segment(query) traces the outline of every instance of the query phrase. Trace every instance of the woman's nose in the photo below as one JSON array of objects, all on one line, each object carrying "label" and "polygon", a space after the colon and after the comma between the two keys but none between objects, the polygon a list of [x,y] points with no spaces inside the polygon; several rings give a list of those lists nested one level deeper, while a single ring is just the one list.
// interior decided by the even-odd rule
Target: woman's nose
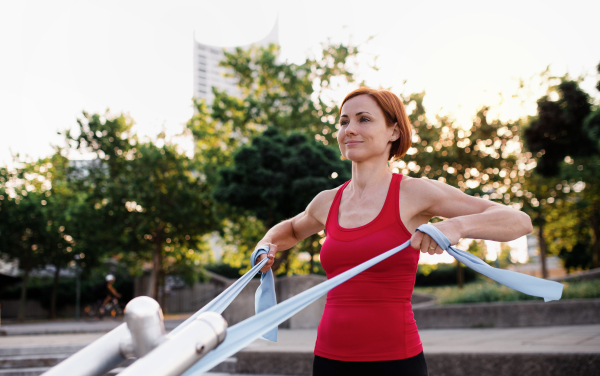
[{"label": "woman's nose", "polygon": [[352,122],[349,122],[345,130],[345,134],[348,135],[357,135],[356,130]]}]

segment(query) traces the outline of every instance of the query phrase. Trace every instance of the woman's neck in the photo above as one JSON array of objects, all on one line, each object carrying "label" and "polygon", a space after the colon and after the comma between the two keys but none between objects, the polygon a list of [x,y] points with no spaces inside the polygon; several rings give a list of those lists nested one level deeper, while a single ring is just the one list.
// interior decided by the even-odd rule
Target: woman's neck
[{"label": "woman's neck", "polygon": [[389,180],[392,174],[387,164],[387,161],[382,162],[381,160],[374,161],[374,159],[362,162],[352,162],[352,180],[350,183],[350,188],[360,195],[362,195],[365,190],[369,191],[369,190],[380,185],[389,185]]}]

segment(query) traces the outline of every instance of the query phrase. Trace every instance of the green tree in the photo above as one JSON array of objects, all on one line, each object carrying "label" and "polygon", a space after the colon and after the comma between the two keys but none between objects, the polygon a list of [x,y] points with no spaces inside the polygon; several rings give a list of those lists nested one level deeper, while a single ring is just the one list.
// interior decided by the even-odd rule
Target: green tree
[{"label": "green tree", "polygon": [[580,89],[578,83],[563,77],[557,87],[551,89],[559,94],[559,99],[555,101],[551,100],[547,94],[538,100],[538,113],[531,121],[524,133],[527,146],[534,153],[541,153],[537,160],[536,172],[548,177],[559,175],[560,164],[566,156],[574,157],[583,156],[588,156],[597,152],[594,142],[584,130],[584,121],[591,112],[591,105],[589,95]]},{"label": "green tree", "polygon": [[225,53],[225,60],[220,63],[223,67],[229,68],[232,76],[239,81],[240,97],[232,96],[213,87],[215,97],[211,106],[207,106],[203,100],[194,99],[195,114],[186,125],[196,141],[196,158],[203,168],[203,173],[210,184],[216,185],[219,179],[218,169],[232,163],[232,156],[235,151],[265,130],[269,126],[276,127],[283,135],[295,130],[330,146],[337,145],[334,127],[339,109],[331,100],[327,100],[329,94],[340,85],[354,82],[355,59],[358,53],[358,47],[327,43],[322,46],[321,56],[308,57],[303,64],[292,64],[280,61],[280,47],[272,44],[268,47],[254,46],[248,49],[237,48],[234,53]]},{"label": "green tree", "polygon": [[[29,213],[24,233],[37,235],[21,235],[30,239],[31,251],[19,251],[20,247],[12,248],[13,257],[18,259],[23,270],[26,282],[32,268],[39,266],[53,265],[55,269],[54,274],[53,287],[50,296],[50,318],[56,318],[56,302],[60,271],[67,267],[74,259],[75,254],[87,258],[82,263],[88,270],[97,265],[102,253],[86,252],[90,249],[81,248],[77,240],[85,238],[79,229],[89,224],[88,217],[80,215],[86,212],[82,197],[86,195],[69,182],[70,167],[68,159],[57,149],[53,156],[32,162],[22,163],[15,159],[14,164],[20,166],[13,170],[2,169],[2,198],[8,200],[2,205],[4,226],[12,226],[15,230],[11,233],[18,236],[20,232],[19,227],[23,225],[24,213]],[[5,242],[5,252],[11,253],[11,247]],[[24,289],[22,305],[27,295]],[[9,236],[5,241],[10,242]]]},{"label": "green tree", "polygon": [[412,177],[425,177],[442,181],[459,189],[468,194],[508,204],[512,202],[514,193],[510,188],[524,181],[524,172],[520,173],[519,165],[523,162],[519,153],[520,147],[517,137],[521,122],[502,122],[496,119],[488,119],[489,106],[481,107],[475,115],[472,125],[466,128],[459,125],[451,118],[437,116],[434,121],[427,118],[423,103],[425,92],[410,95],[403,98],[405,105],[413,110],[409,117],[414,130],[413,135],[413,144],[404,160],[394,162],[391,166],[401,172]]},{"label": "green tree", "polygon": [[[521,126],[521,120],[505,122],[489,117],[490,106],[483,106],[476,112],[471,126],[465,127],[458,124],[450,116],[438,116],[433,120],[428,118],[423,103],[426,94],[423,92],[401,97],[409,112],[409,118],[413,127],[413,144],[404,159],[392,162],[391,166],[396,171],[412,177],[425,177],[438,180],[453,186],[470,195],[506,204],[512,204],[518,207],[517,196],[526,179],[527,157],[522,155],[518,134]],[[457,282],[462,289],[464,279],[464,271],[461,264],[457,261]],[[473,245],[472,251],[476,252],[478,248]],[[433,218],[434,223],[442,218]]]},{"label": "green tree", "polygon": [[25,313],[27,294],[27,286],[32,269],[45,265],[44,248],[47,244],[48,236],[43,208],[46,197],[42,191],[39,182],[32,180],[28,172],[30,164],[21,162],[16,155],[13,159],[15,168],[11,169],[4,167],[0,168],[0,253],[9,259],[18,261],[19,267],[23,274],[18,320],[23,321],[25,317]]},{"label": "green tree", "polygon": [[[73,191],[67,180],[68,167],[69,161],[59,151],[49,158],[45,158],[37,162],[30,173],[34,179],[45,181],[48,189],[43,192],[44,196],[42,212],[43,217],[42,221],[46,223],[42,249],[45,262],[55,267],[50,303],[50,318],[56,318],[56,305],[60,271],[66,268],[74,258],[74,250],[76,242],[71,231],[74,230],[74,223],[80,219],[72,215],[77,211],[76,206],[80,203],[77,199],[77,193]],[[87,264],[92,266],[92,255],[88,255]]]},{"label": "green tree", "polygon": [[[600,243],[600,196],[599,192],[600,150],[596,130],[597,112],[591,103],[589,95],[579,87],[579,83],[565,76],[551,79],[559,79],[559,84],[549,87],[548,94],[538,100],[538,114],[530,119],[529,124],[524,133],[526,145],[538,157],[535,172],[540,177],[532,177],[532,191],[537,191],[536,195],[549,196],[532,202],[536,206],[537,202],[547,205],[554,202],[557,192],[569,193],[570,199],[577,205],[569,205],[570,209],[576,209],[578,216],[591,229],[593,266],[599,267]],[[550,211],[541,206],[537,211],[540,244],[542,251],[546,248],[547,239],[557,240],[556,236],[544,234],[543,228]],[[575,250],[583,252],[585,243],[562,239],[564,243],[572,245],[561,252],[564,255]],[[568,221],[569,216],[563,212],[561,216],[554,216],[554,222],[564,222],[563,227],[574,225]],[[562,231],[562,236],[577,236],[572,231]],[[550,93],[556,93],[558,100],[550,100]],[[579,223],[576,228],[583,227]]]},{"label": "green tree", "polygon": [[[241,97],[231,96],[213,87],[215,97],[210,107],[202,100],[194,100],[195,114],[186,125],[196,141],[195,159],[201,167],[202,176],[210,186],[216,187],[220,178],[219,169],[232,165],[234,152],[254,138],[259,135],[269,126],[276,127],[283,135],[295,131],[302,132],[311,138],[337,150],[334,125],[337,119],[338,108],[328,97],[331,92],[341,85],[354,82],[354,70],[358,47],[325,43],[317,56],[308,56],[303,64],[291,64],[280,60],[280,48],[274,44],[268,47],[256,46],[246,49],[238,49],[233,53],[226,53],[222,66],[229,68],[233,76],[238,79]],[[233,248],[244,250],[253,249],[255,239],[260,239],[266,230],[263,221],[236,207],[220,204],[217,211],[221,222],[221,235],[229,251],[225,255],[228,260],[238,266],[247,265],[247,257],[232,255]],[[245,235],[240,238],[238,230],[242,230]]]},{"label": "green tree", "polygon": [[96,163],[88,164],[81,173],[80,184],[91,188],[86,203],[95,210],[94,215],[97,227],[88,229],[89,237],[108,249],[109,253],[121,261],[139,267],[143,261],[151,261],[153,266],[151,277],[151,296],[159,300],[159,286],[163,284],[167,273],[179,274],[189,282],[193,281],[201,270],[200,265],[207,247],[203,240],[204,235],[218,228],[209,186],[205,183],[198,165],[160,135],[155,142],[142,142],[130,131],[134,121],[124,116],[90,115],[84,112],[84,118],[79,120],[79,135],[67,134],[67,138],[78,151],[96,154]]},{"label": "green tree", "polygon": [[[342,161],[333,149],[315,141],[308,140],[305,135],[298,133],[283,135],[274,127],[270,127],[267,131],[252,140],[252,145],[241,147],[234,157],[234,163],[231,167],[221,170],[222,179],[215,191],[215,198],[220,201],[253,213],[268,228],[303,211],[311,200],[321,191],[334,188],[351,178],[351,165],[349,161]],[[282,262],[285,266],[289,254],[289,250],[280,253],[273,267],[277,272]],[[312,238],[305,247],[314,252]]]}]

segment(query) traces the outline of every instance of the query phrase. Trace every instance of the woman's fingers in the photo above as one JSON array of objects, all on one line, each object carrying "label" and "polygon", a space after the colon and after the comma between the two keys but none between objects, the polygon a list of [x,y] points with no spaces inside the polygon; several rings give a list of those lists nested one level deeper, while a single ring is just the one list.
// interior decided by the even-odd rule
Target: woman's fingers
[{"label": "woman's fingers", "polygon": [[415,234],[412,235],[411,240],[411,247],[415,249],[420,249],[422,240],[423,240],[424,233],[420,231],[416,231]]},{"label": "woman's fingers", "polygon": [[261,262],[264,258],[268,257],[270,258],[269,259],[260,271],[264,273],[265,273],[270,269],[273,264],[274,260],[274,257],[270,257],[267,255],[269,254],[260,254],[257,259],[257,263]]},{"label": "woman's fingers", "polygon": [[442,254],[443,250],[430,236],[418,230],[411,238],[411,247],[418,249],[423,253],[428,253],[432,255],[435,254]]},{"label": "woman's fingers", "polygon": [[416,231],[411,238],[411,247],[415,249],[419,249],[423,253],[428,253],[432,255],[435,254],[442,254],[444,251],[430,236],[420,231]]},{"label": "woman's fingers", "polygon": [[425,234],[423,239],[421,243],[421,247],[420,248],[421,252],[425,253],[429,253],[431,250],[429,249],[431,241],[432,241],[430,237],[429,236]]},{"label": "woman's fingers", "polygon": [[257,264],[261,261],[266,257],[270,258],[269,259],[260,271],[264,273],[265,273],[270,269],[274,262],[275,254],[277,251],[277,246],[274,244],[268,243],[266,244],[262,244],[269,246],[269,249],[268,254],[262,254],[257,257]]},{"label": "woman's fingers", "polygon": [[270,269],[274,262],[273,260],[269,260],[260,271],[264,273],[265,273]]}]

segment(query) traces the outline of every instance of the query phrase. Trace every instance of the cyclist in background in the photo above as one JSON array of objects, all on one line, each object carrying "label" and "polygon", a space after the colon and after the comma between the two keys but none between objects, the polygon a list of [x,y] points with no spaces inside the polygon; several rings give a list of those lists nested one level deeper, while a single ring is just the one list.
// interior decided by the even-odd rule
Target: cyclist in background
[{"label": "cyclist in background", "polygon": [[104,314],[104,307],[114,298],[121,298],[121,294],[118,293],[112,284],[115,282],[115,278],[113,274],[108,274],[104,282],[94,287],[94,289],[99,299],[105,298],[104,299],[98,310],[101,316]]}]

